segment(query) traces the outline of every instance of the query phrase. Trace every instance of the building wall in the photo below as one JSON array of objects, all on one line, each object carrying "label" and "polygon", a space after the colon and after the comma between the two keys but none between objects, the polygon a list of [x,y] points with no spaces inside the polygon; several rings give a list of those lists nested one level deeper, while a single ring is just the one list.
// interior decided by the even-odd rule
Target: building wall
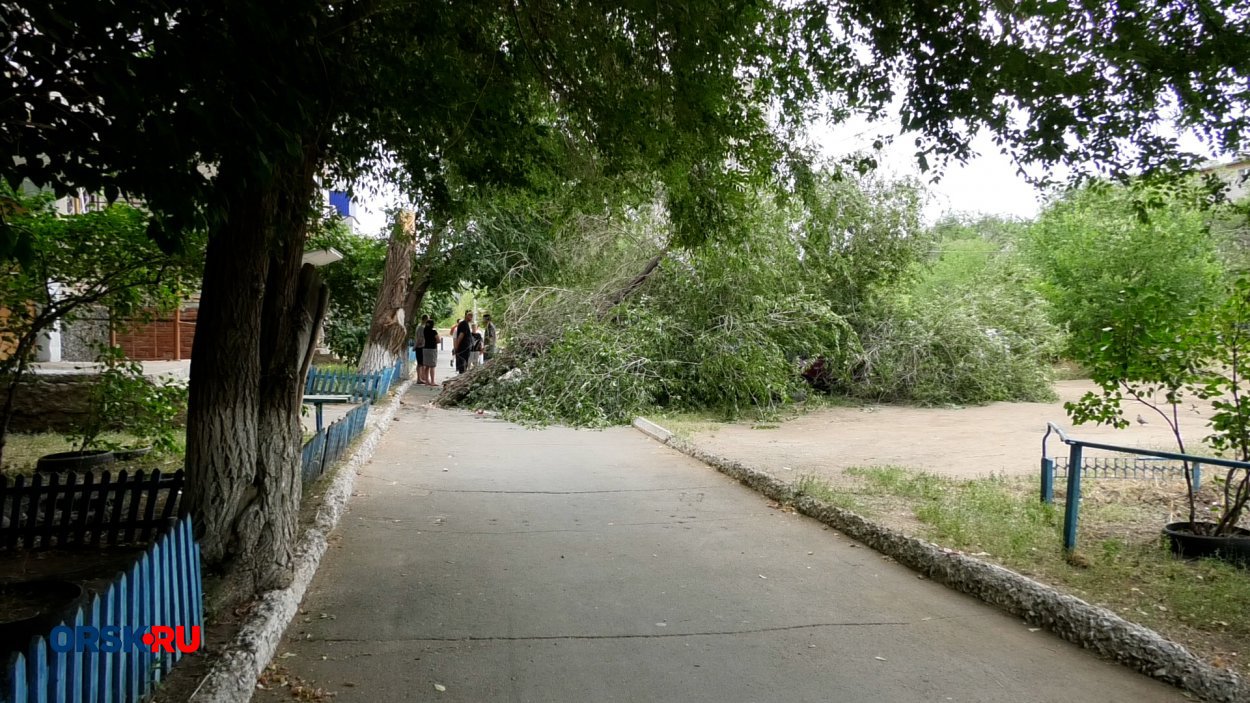
[{"label": "building wall", "polygon": [[17,345],[17,338],[11,333],[4,331],[8,329],[7,324],[11,313],[9,309],[5,307],[0,307],[0,359],[6,359],[16,351]]},{"label": "building wall", "polygon": [[1202,169],[1217,176],[1229,185],[1224,195],[1231,201],[1236,202],[1250,197],[1250,158],[1242,158],[1229,162],[1211,166]]},{"label": "building wall", "polygon": [[109,343],[109,318],[107,309],[97,306],[92,306],[70,324],[61,325],[61,360],[69,362],[92,362],[96,360],[100,348]]}]

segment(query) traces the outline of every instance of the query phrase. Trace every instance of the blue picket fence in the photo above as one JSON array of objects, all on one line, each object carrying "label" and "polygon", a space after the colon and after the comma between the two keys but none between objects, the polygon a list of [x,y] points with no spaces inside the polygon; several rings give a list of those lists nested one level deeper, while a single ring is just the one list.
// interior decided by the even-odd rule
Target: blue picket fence
[{"label": "blue picket fence", "polygon": [[371,400],[376,402],[385,397],[393,385],[409,377],[411,358],[401,358],[392,367],[370,374],[364,374],[320,369],[315,367],[309,370],[304,391],[304,395],[348,395],[355,401]]},{"label": "blue picket fence", "polygon": [[364,431],[370,404],[367,400],[363,405],[353,409],[348,414],[317,433],[305,443],[301,460],[301,472],[305,483],[314,481],[339,460],[354,439]]},{"label": "blue picket fence", "polygon": [[[188,634],[191,627],[203,627],[203,596],[199,550],[189,517],[181,520],[151,545],[130,569],[118,575],[112,583],[63,622],[67,626],[140,628],[150,626],[185,627]],[[26,652],[13,655],[5,670],[1,700],[5,703],[89,702],[102,703],[137,703],[146,697],[182,655],[175,646],[173,653],[151,651],[142,645],[123,651],[55,652],[46,637],[35,637]]]}]

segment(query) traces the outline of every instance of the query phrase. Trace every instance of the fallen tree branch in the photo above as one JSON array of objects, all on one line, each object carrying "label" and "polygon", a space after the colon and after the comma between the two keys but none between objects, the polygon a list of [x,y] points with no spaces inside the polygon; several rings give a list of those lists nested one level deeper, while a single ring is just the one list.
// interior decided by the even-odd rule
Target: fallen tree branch
[{"label": "fallen tree branch", "polygon": [[[444,383],[442,392],[434,401],[435,405],[442,407],[454,407],[460,405],[477,390],[494,381],[551,346],[559,337],[531,337],[517,338],[508,348],[485,364],[474,368]],[[655,272],[668,253],[667,246],[646,263],[642,271],[622,288],[606,296],[603,303],[598,306],[598,319],[602,321],[608,317],[614,309],[641,288]]]}]

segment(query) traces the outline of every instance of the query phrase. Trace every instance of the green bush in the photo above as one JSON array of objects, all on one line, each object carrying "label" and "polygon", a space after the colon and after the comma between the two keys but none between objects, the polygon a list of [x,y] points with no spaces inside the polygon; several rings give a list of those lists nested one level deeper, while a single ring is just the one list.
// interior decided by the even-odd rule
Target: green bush
[{"label": "green bush", "polygon": [[1063,330],[1050,321],[1048,304],[1038,291],[1038,280],[1020,261],[1014,245],[1022,223],[985,218],[968,223],[949,220],[938,224],[938,256],[910,286],[879,295],[873,305],[863,308],[855,323],[863,351],[843,379],[842,390],[850,395],[876,401],[973,404],[997,401],[1052,401],[1053,364],[1064,341]]},{"label": "green bush", "polygon": [[886,302],[871,312],[860,326],[860,342],[864,349],[842,387],[850,395],[876,401],[903,401],[927,404],[972,404],[996,401],[1053,401],[1051,362],[1062,339],[1060,330],[1048,322],[1044,304],[1004,288],[955,290],[930,296]]},{"label": "green bush", "polygon": [[1200,190],[1180,186],[1137,185],[1131,188],[1103,186],[1070,192],[1047,207],[1024,241],[1024,252],[1031,265],[1041,274],[1042,290],[1051,304],[1055,321],[1068,329],[1067,354],[1080,363],[1103,357],[1108,344],[1126,354],[1118,363],[1129,366],[1139,362],[1132,355],[1154,356],[1156,345],[1168,345],[1173,337],[1190,327],[1199,310],[1219,296],[1223,275],[1218,243],[1208,228],[1209,213]]},{"label": "green bush", "polygon": [[91,389],[88,405],[89,412],[83,422],[65,438],[81,450],[97,448],[118,450],[129,448],[101,438],[105,430],[116,430],[136,437],[136,447],[149,446],[161,453],[170,454],[180,453],[182,431],[176,424],[177,417],[186,410],[188,395],[185,384],[168,379],[154,381],[145,377],[142,364],[126,358],[120,347],[104,347],[97,356],[103,367]]}]

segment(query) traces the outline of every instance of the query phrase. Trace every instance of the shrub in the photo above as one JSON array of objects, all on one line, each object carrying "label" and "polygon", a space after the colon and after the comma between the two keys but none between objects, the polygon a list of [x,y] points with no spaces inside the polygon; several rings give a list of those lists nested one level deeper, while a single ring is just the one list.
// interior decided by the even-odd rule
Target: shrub
[{"label": "shrub", "polygon": [[907,401],[925,404],[971,404],[998,401],[1040,401],[1053,400],[1051,362],[1061,339],[1060,330],[1047,322],[1044,305],[1002,289],[956,291],[911,300],[899,299],[881,304],[860,326],[860,341],[863,351],[841,387],[849,395],[879,401]]}]

